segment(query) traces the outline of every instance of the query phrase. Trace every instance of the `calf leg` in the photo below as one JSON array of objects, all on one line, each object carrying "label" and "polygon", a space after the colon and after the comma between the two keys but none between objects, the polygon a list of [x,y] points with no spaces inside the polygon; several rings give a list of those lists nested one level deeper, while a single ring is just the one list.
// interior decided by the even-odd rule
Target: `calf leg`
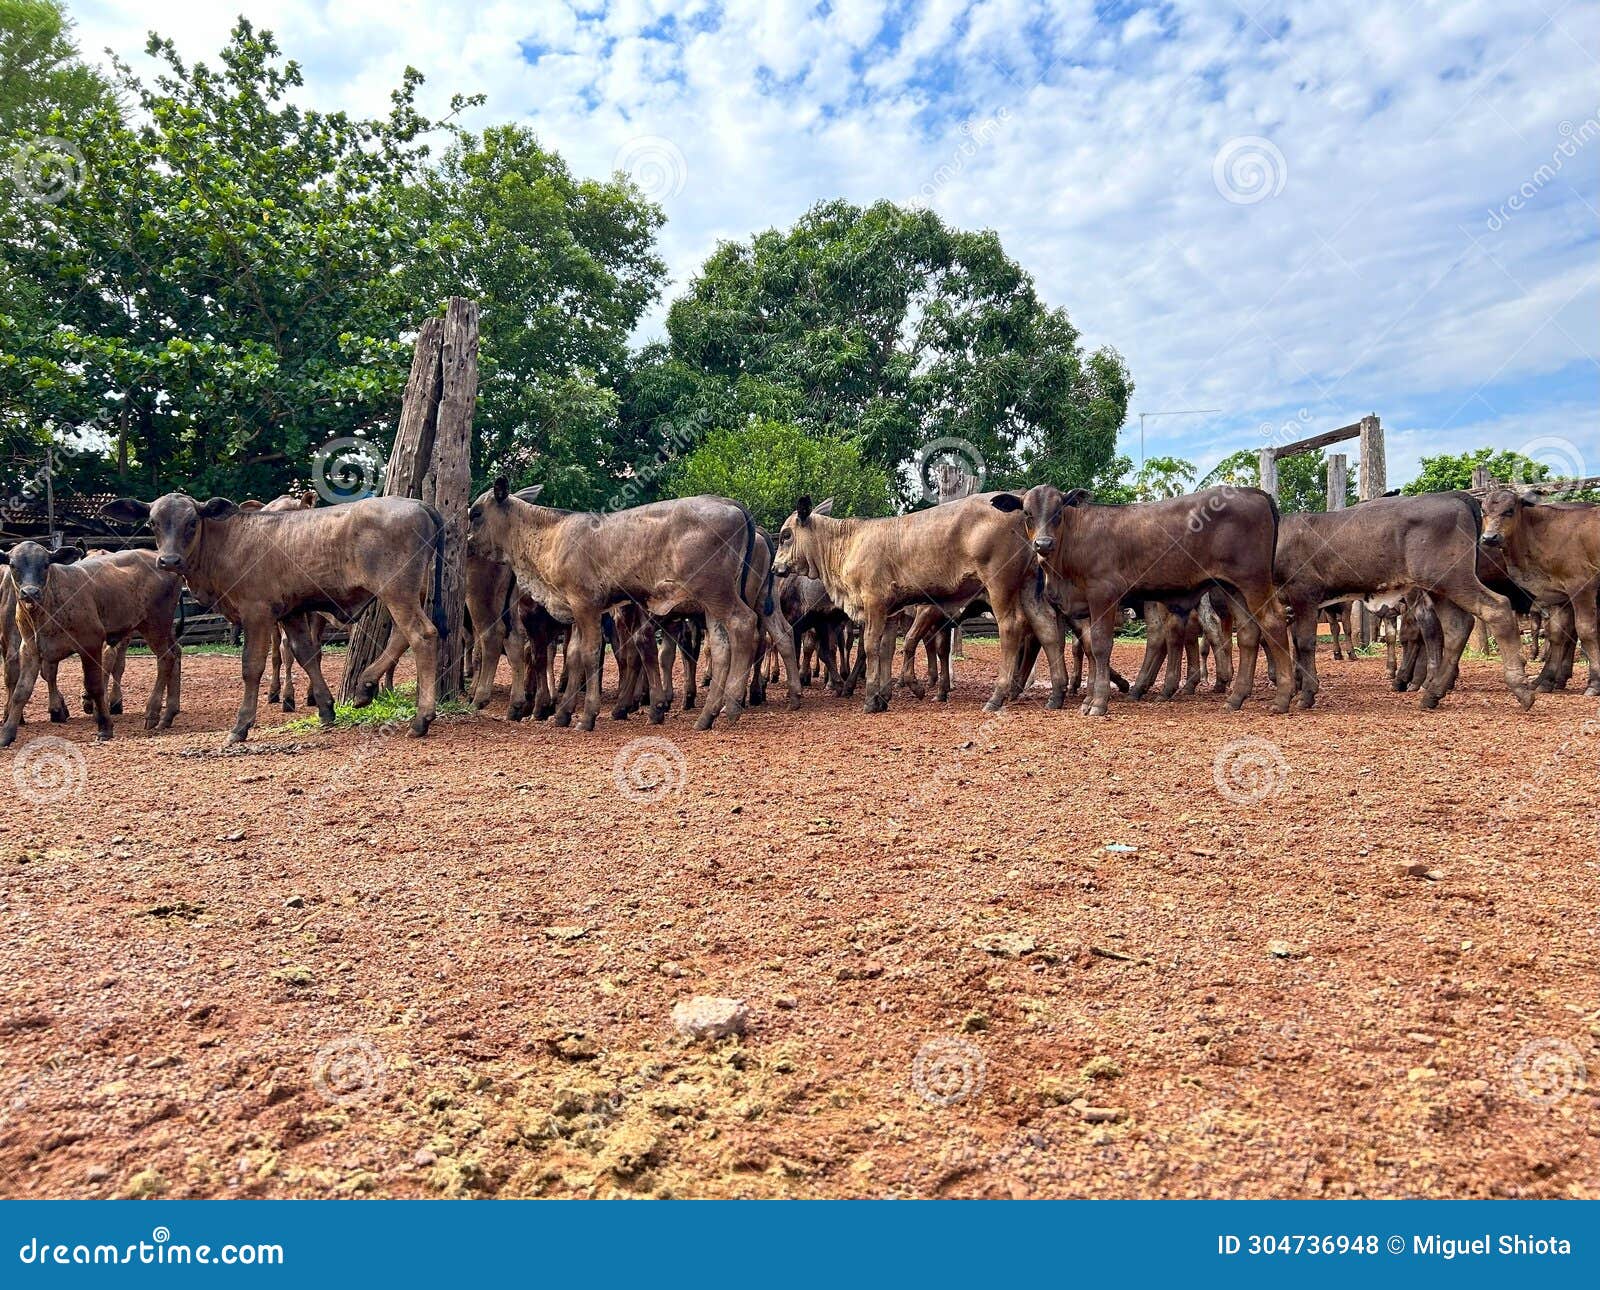
[{"label": "calf leg", "polygon": [[762,622],[773,643],[773,650],[777,658],[782,662],[787,693],[787,704],[789,711],[798,710],[801,705],[800,689],[803,683],[794,636],[791,626],[779,607],[775,605],[772,612],[762,614]]},{"label": "calf leg", "polygon": [[[154,622],[142,624],[139,630],[154,651],[157,663],[157,676],[145,709],[144,725],[146,729],[169,728],[179,709],[179,691],[181,683],[181,649],[172,633],[170,621],[159,618]],[[113,716],[119,711],[113,703],[111,709]]]},{"label": "calf leg", "polygon": [[[128,645],[128,638],[124,637],[121,641],[103,651],[103,665],[107,674],[107,696],[109,713],[114,717],[122,714],[124,701],[122,684],[125,671]],[[148,633],[141,630],[146,642],[160,655]]]},{"label": "calf leg", "polygon": [[[332,727],[335,721],[333,696],[320,668],[320,634],[312,623],[302,616],[284,621],[282,634],[294,659],[298,661],[308,676],[309,696],[318,710],[320,724],[324,729]],[[284,711],[293,710],[286,700]],[[419,666],[419,692],[421,687],[421,674]],[[286,659],[286,672],[290,662]],[[399,636],[398,629],[393,634]]]},{"label": "calf leg", "polygon": [[1088,646],[1093,668],[1087,696],[1081,708],[1083,715],[1107,716],[1110,685],[1110,657],[1118,613],[1116,603],[1103,606],[1090,619]]},{"label": "calf leg", "polygon": [[233,728],[229,732],[227,744],[236,744],[245,740],[256,719],[261,678],[267,661],[271,636],[275,629],[275,620],[270,617],[263,617],[244,623],[241,665],[243,688],[240,705]]},{"label": "calf leg", "polygon": [[1186,624],[1183,636],[1183,649],[1187,670],[1187,676],[1181,690],[1187,695],[1194,695],[1204,677],[1204,671],[1200,653],[1200,643],[1202,636],[1197,623]]},{"label": "calf leg", "polygon": [[[1050,675],[1051,690],[1045,707],[1051,711],[1063,708],[1067,691],[1067,676],[1065,662],[1065,631],[1060,614],[1042,597],[1035,594],[1030,584],[1024,588],[1021,600],[1021,610],[1024,617],[1029,639],[1036,642],[1044,654]],[[953,628],[950,647],[953,653]]]},{"label": "calf leg", "polygon": [[1590,583],[1587,587],[1581,588],[1572,602],[1576,635],[1581,644],[1588,670],[1588,680],[1584,695],[1590,697],[1600,696],[1600,608],[1597,604],[1596,583]]},{"label": "calf leg", "polygon": [[[42,670],[47,686],[47,707],[50,721],[54,723],[66,723],[69,719],[68,706],[59,689],[58,682],[59,661],[44,664]],[[85,679],[84,694],[84,710],[87,714],[93,710],[93,702]]]},{"label": "calf leg", "polygon": [[[1524,709],[1531,708],[1535,695],[1526,675],[1516,617],[1507,598],[1483,586],[1474,575],[1465,584],[1437,589],[1434,600],[1447,599],[1468,613],[1484,619],[1494,637],[1501,656],[1505,682]],[[1425,685],[1422,702],[1424,708],[1436,707],[1445,690]]]},{"label": "calf leg", "polygon": [[1140,668],[1129,691],[1131,698],[1141,699],[1148,691],[1161,667],[1166,655],[1164,631],[1164,617],[1147,611],[1146,620],[1147,629],[1145,649]]},{"label": "calf leg", "polygon": [[97,740],[109,741],[113,736],[113,728],[107,708],[105,674],[102,655],[104,647],[102,643],[80,652],[86,692],[92,700],[97,728]]},{"label": "calf leg", "polygon": [[25,642],[20,651],[17,676],[9,691],[4,724],[0,728],[0,749],[9,746],[15,739],[18,727],[41,670],[39,657],[31,645]]},{"label": "calf leg", "polygon": [[[507,650],[508,635],[503,614],[494,614],[488,623],[476,626],[474,648],[477,658],[472,703],[474,710],[481,710],[491,701],[500,658]],[[511,661],[514,684],[518,663]]]},{"label": "calf leg", "polygon": [[868,609],[863,623],[861,665],[865,667],[865,696],[863,710],[870,714],[887,710],[889,699],[887,694],[879,694],[879,665],[883,642],[889,631],[885,614],[875,609]]}]

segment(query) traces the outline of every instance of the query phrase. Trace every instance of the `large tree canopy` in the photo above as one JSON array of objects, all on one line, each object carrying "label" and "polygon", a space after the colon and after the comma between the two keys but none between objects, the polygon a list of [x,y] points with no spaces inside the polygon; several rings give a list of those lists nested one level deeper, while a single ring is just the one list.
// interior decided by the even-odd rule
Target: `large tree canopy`
[{"label": "large tree canopy", "polygon": [[643,354],[632,384],[629,413],[639,445],[649,449],[654,421],[733,429],[751,415],[788,421],[811,433],[856,443],[864,459],[893,474],[904,497],[920,490],[904,472],[928,443],[951,438],[971,444],[997,487],[1027,478],[1090,486],[1122,473],[1115,445],[1133,385],[1119,356],[1107,349],[1085,357],[1066,312],[1043,305],[1029,276],[1005,254],[994,233],[951,230],[932,211],[908,211],[885,201],[864,209],[840,200],[813,207],[793,228],[720,245],[668,313],[668,342]]},{"label": "large tree canopy", "polygon": [[417,294],[427,300],[460,293],[481,301],[481,378],[475,430],[478,474],[504,471],[525,483],[542,483],[551,504],[590,508],[602,505],[623,462],[616,440],[619,383],[629,368],[628,337],[647,307],[658,298],[666,267],[653,246],[662,213],[626,181],[575,180],[563,161],[524,127],[506,125],[460,139],[426,181],[424,207],[425,238]]}]

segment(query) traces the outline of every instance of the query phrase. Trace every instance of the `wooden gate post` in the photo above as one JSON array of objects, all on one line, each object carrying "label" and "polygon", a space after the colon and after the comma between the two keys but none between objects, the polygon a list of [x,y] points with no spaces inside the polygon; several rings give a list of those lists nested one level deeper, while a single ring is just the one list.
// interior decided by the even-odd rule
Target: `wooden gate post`
[{"label": "wooden gate post", "polygon": [[1325,510],[1330,511],[1346,509],[1346,495],[1348,476],[1347,455],[1342,453],[1328,455],[1326,466],[1326,497]]},{"label": "wooden gate post", "polygon": [[478,383],[479,308],[476,302],[452,296],[445,315],[441,351],[441,378],[433,456],[433,502],[445,522],[445,545],[441,587],[446,637],[440,647],[439,700],[454,698],[461,692],[464,646],[465,551],[468,509],[470,505],[472,427]]},{"label": "wooden gate post", "polygon": [[[425,320],[419,331],[392,452],[388,462],[382,493],[387,496],[421,497],[423,481],[431,462],[438,409],[443,320],[436,317]],[[340,698],[347,703],[357,698],[357,680],[363,670],[383,652],[391,627],[389,616],[382,606],[374,602],[353,622]]]},{"label": "wooden gate post", "polygon": [[1269,447],[1258,450],[1258,463],[1259,487],[1265,491],[1276,500],[1278,493],[1278,473],[1277,460],[1274,449]]},{"label": "wooden gate post", "polygon": [[[1387,490],[1386,479],[1386,461],[1383,432],[1379,417],[1375,414],[1370,414],[1359,421],[1359,497],[1362,502],[1382,497]],[[1359,645],[1366,648],[1372,644],[1373,636],[1372,616],[1363,603],[1358,605],[1359,631]]]}]

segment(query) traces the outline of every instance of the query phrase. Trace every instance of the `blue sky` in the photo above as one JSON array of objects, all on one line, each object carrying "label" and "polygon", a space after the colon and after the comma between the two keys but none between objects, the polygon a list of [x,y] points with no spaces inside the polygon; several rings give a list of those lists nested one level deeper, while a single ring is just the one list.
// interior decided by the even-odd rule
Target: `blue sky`
[{"label": "blue sky", "polygon": [[[273,31],[308,73],[308,100],[377,112],[408,62],[424,71],[436,107],[454,90],[488,93],[476,121],[523,119],[583,174],[627,169],[668,212],[662,248],[680,285],[719,240],[790,222],[820,198],[923,200],[956,225],[994,228],[1052,303],[1066,306],[1088,343],[1116,345],[1138,382],[1133,412],[1218,407],[1216,415],[1150,419],[1147,451],[1185,455],[1202,466],[1296,426],[1311,434],[1377,411],[1387,428],[1390,485],[1413,475],[1419,454],[1492,445],[1526,450],[1564,472],[1600,473],[1600,3],[1230,3],[1167,4],[930,0],[925,4],[589,0],[463,5],[446,20],[419,0],[248,0],[74,3],[84,48],[133,55],[153,22],[191,58],[215,53],[237,9]],[[1125,445],[1138,456],[1137,416]],[[641,331],[658,333],[664,306]]]}]

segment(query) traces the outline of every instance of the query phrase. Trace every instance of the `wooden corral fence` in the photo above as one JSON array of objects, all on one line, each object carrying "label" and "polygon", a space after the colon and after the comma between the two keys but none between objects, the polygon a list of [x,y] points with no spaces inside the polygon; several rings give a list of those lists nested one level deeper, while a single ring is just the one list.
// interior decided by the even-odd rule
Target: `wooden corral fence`
[{"label": "wooden corral fence", "polygon": [[[1370,414],[1355,423],[1279,446],[1267,446],[1258,450],[1260,486],[1276,499],[1278,494],[1278,460],[1312,451],[1353,439],[1359,439],[1359,473],[1357,494],[1360,502],[1382,497],[1386,491],[1386,460],[1383,429],[1377,414]],[[1326,510],[1344,509],[1348,474],[1347,454],[1329,454],[1327,461]],[[1359,645],[1369,646],[1373,640],[1372,618],[1365,606],[1357,604]]]}]

